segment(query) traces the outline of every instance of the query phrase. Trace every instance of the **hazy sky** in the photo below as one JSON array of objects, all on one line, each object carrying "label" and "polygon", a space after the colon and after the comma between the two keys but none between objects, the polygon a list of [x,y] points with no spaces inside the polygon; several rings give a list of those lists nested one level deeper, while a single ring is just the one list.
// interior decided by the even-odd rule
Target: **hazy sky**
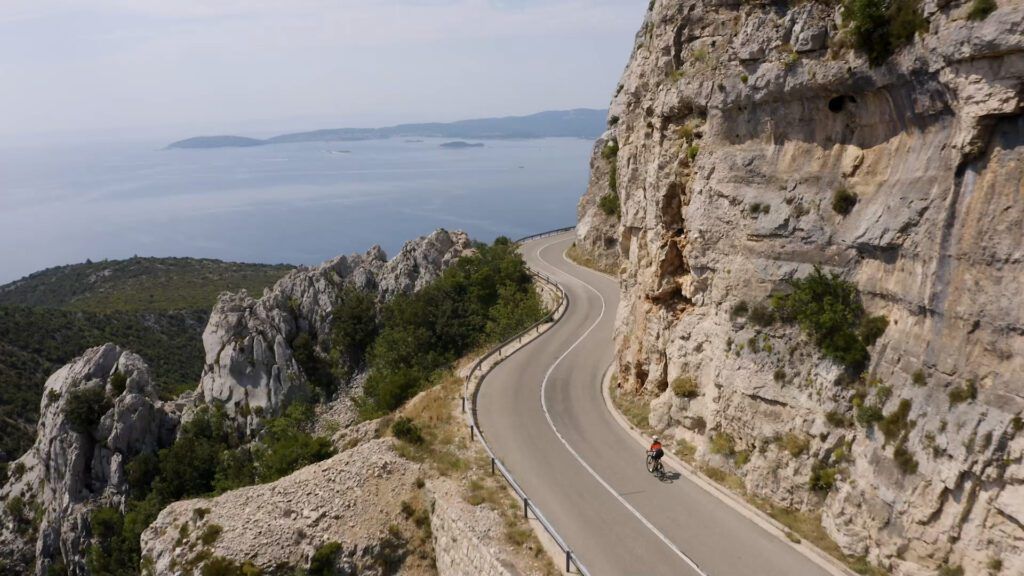
[{"label": "hazy sky", "polygon": [[607,106],[647,6],[644,0],[5,0],[0,5],[0,111],[0,140],[88,137],[184,137],[200,134],[233,133],[260,136],[289,130],[347,126],[374,126],[408,121],[451,120],[473,117],[530,113],[546,109]]}]

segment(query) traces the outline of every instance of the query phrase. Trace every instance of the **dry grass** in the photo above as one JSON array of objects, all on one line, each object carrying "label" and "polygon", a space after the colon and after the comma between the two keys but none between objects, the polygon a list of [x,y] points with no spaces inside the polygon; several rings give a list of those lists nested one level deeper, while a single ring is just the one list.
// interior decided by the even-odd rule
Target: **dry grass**
[{"label": "dry grass", "polygon": [[613,403],[622,415],[636,428],[648,436],[657,432],[649,425],[650,405],[651,399],[641,394],[633,394],[622,390],[615,384],[614,377],[610,387],[610,393]]},{"label": "dry grass", "polygon": [[470,439],[468,426],[461,414],[461,396],[463,392],[463,381],[454,369],[443,375],[435,386],[421,393],[400,411],[400,415],[409,418],[419,429],[426,441],[419,445],[397,442],[397,450],[405,457],[425,464],[438,475],[454,480],[464,487],[463,499],[472,506],[486,506],[499,514],[505,527],[504,536],[507,544],[506,551],[510,557],[519,557],[519,567],[532,574],[557,575],[557,570],[530,526],[522,516],[521,504],[509,491],[501,475],[491,475],[490,460],[480,445]]},{"label": "dry grass", "polygon": [[599,262],[586,254],[574,243],[566,251],[566,257],[575,263],[581,266],[604,273],[616,278],[618,277],[618,267],[613,265],[606,264]]}]

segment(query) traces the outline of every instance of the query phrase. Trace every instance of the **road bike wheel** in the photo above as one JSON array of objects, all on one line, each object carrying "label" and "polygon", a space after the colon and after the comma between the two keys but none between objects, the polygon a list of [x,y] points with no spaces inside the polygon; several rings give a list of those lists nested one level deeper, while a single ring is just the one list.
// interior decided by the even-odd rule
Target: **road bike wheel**
[{"label": "road bike wheel", "polygon": [[646,461],[646,467],[649,473],[654,473],[657,463],[653,457],[653,456],[648,455]]}]

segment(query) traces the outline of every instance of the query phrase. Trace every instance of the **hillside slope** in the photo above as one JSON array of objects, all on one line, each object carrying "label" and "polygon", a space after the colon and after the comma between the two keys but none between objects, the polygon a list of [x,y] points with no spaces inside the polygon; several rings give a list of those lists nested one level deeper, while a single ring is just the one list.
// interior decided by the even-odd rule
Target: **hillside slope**
[{"label": "hillside slope", "polygon": [[125,260],[78,264],[44,270],[0,288],[0,464],[18,457],[32,444],[45,377],[87,349],[110,341],[137,351],[154,369],[154,385],[166,397],[196,386],[203,370],[202,332],[220,292],[246,289],[258,294],[293,268],[285,265],[242,264],[192,258],[133,258]]},{"label": "hillside slope", "polygon": [[594,151],[592,185],[581,202],[577,246],[594,260],[622,261],[622,296],[616,333],[619,386],[650,404],[649,423],[702,465],[718,468],[750,495],[810,517],[850,556],[861,556],[895,574],[1024,572],[1024,435],[1024,303],[1015,288],[1024,280],[1024,138],[1024,6],[1020,2],[922,1],[857,0],[784,4],[694,0],[654,0],[612,104],[608,130]]}]

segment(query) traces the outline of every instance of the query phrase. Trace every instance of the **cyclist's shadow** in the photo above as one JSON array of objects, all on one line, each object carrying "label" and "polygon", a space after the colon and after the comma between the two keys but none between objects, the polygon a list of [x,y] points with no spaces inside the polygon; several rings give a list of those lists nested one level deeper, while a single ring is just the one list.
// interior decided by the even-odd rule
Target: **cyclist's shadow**
[{"label": "cyclist's shadow", "polygon": [[671,471],[665,471],[658,475],[657,476],[658,480],[664,483],[672,483],[682,477],[679,472]]}]

